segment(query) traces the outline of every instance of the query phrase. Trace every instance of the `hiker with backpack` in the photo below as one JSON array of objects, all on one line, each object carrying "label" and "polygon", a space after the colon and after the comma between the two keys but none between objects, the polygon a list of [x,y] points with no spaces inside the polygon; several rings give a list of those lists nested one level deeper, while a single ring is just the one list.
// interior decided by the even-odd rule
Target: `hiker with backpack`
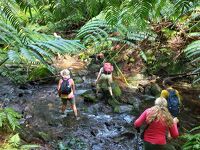
[{"label": "hiker with backpack", "polygon": [[163,85],[165,88],[166,89],[161,91],[161,95],[160,96],[166,99],[168,103],[168,109],[172,116],[174,117],[178,117],[180,110],[180,109],[182,105],[180,95],[178,91],[172,87],[173,85],[173,83],[170,78],[166,78],[163,82]]},{"label": "hiker with backpack", "polygon": [[100,86],[101,82],[105,82],[103,81],[107,82],[109,92],[112,97],[113,95],[112,89],[111,85],[113,81],[112,75],[113,69],[113,67],[111,63],[107,62],[106,62],[100,70],[98,74],[97,78],[95,82],[96,86],[96,93],[97,95],[100,89]]},{"label": "hiker with backpack", "polygon": [[61,110],[63,114],[67,106],[67,102],[69,101],[71,105],[71,107],[73,110],[75,117],[78,118],[77,110],[75,102],[75,86],[74,82],[72,78],[70,78],[70,71],[67,69],[65,69],[61,71],[60,74],[62,78],[59,81],[57,88],[59,94],[59,98],[60,97],[62,101],[62,105]]},{"label": "hiker with backpack", "polygon": [[168,130],[173,138],[177,138],[179,135],[177,124],[180,121],[175,117],[174,119],[168,110],[167,105],[167,101],[165,98],[161,97],[160,97],[155,100],[155,104],[153,107],[146,109],[134,123],[134,127],[139,131],[139,129],[145,122],[146,126],[145,129],[143,133],[143,137],[144,145],[145,150],[168,150],[166,149],[174,150],[175,148],[171,145],[167,144],[166,139],[166,133]]}]

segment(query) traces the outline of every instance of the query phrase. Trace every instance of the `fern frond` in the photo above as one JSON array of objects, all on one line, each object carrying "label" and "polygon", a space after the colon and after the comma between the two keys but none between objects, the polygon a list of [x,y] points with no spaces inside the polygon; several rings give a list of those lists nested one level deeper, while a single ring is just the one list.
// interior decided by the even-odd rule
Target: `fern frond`
[{"label": "fern frond", "polygon": [[13,50],[9,50],[8,53],[8,57],[11,61],[15,62],[19,62],[21,60],[20,57],[19,53]]},{"label": "fern frond", "polygon": [[[200,74],[200,64],[199,66],[200,62],[199,64],[200,60],[200,40],[196,40],[198,41],[195,41],[188,45],[184,51],[186,55],[191,61],[192,63],[196,63],[197,64],[197,68],[195,68],[193,72],[198,73]],[[194,83],[196,83],[200,81],[200,76],[199,76],[195,79]]]},{"label": "fern frond", "polygon": [[105,21],[101,20],[93,20],[89,22],[84,25],[79,31],[77,35],[78,38],[82,38],[82,37],[95,31],[99,31],[102,35],[107,36],[107,32],[103,29],[106,29],[108,26]]},{"label": "fern frond", "polygon": [[5,111],[4,109],[6,116],[6,117],[8,120],[9,125],[11,126],[13,131],[17,128],[19,128],[19,124],[18,119],[22,116],[20,114],[15,111],[11,108],[5,108]]},{"label": "fern frond", "polygon": [[20,48],[20,52],[23,57],[27,60],[31,62],[33,62],[37,61],[32,52],[29,52],[31,51],[25,48]]},{"label": "fern frond", "polygon": [[20,31],[20,22],[16,16],[13,14],[16,14],[12,12],[12,8],[11,8],[7,5],[6,4],[3,8],[2,12],[5,14],[6,18],[8,18],[13,26],[14,26],[17,31]]},{"label": "fern frond", "polygon": [[115,37],[109,37],[108,40],[109,40],[121,43],[126,44],[132,47],[136,47],[137,46],[133,43],[127,40],[125,40]]},{"label": "fern frond", "polygon": [[6,119],[6,116],[4,112],[0,112],[0,127],[2,127],[5,119]]},{"label": "fern frond", "polygon": [[39,47],[35,45],[32,44],[27,46],[29,47],[33,50],[39,53],[44,56],[50,57],[51,55],[44,50]]}]

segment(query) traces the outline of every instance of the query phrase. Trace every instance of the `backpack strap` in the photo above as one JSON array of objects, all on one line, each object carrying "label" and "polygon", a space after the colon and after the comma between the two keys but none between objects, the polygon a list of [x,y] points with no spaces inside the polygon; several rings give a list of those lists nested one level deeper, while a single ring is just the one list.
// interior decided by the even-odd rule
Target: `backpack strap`
[{"label": "backpack strap", "polygon": [[175,92],[175,93],[177,97],[176,90],[174,89],[168,89],[170,88],[166,89],[168,92],[168,98],[170,93],[171,92]]}]

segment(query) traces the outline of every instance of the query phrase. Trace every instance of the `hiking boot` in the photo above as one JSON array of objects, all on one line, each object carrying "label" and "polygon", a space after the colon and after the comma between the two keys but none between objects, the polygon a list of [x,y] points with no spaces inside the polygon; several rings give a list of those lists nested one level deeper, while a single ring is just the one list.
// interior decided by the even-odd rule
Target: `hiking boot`
[{"label": "hiking boot", "polygon": [[80,117],[75,117],[77,121],[80,120]]}]

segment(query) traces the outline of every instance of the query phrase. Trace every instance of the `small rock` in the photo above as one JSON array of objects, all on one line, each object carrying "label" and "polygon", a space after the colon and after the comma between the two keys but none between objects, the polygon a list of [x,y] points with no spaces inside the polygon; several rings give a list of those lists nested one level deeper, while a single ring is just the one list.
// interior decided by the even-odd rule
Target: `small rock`
[{"label": "small rock", "polygon": [[119,109],[119,111],[120,113],[131,112],[133,108],[133,106],[131,105],[123,105],[119,106],[120,111]]}]

